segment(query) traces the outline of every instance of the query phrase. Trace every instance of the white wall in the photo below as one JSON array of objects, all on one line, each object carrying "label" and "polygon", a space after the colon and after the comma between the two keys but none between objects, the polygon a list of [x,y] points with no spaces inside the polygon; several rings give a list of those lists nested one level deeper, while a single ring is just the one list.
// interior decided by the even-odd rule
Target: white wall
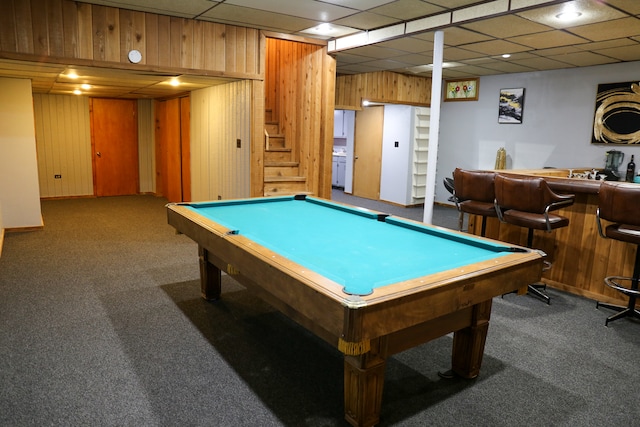
[{"label": "white wall", "polygon": [[[382,144],[382,157],[380,191],[380,199],[402,205],[410,205],[411,197],[411,178],[409,166],[412,153],[411,128],[413,107],[404,105],[393,105],[389,104],[384,106],[384,118]],[[399,147],[394,147],[397,141]]]},{"label": "white wall", "polygon": [[0,78],[0,203],[1,215],[4,228],[15,228],[38,227],[43,225],[41,214],[35,139],[34,116],[31,81],[26,79],[18,79]]},{"label": "white wall", "polygon": [[[482,77],[480,81],[478,101],[460,102],[443,102],[441,110],[438,160],[436,182],[436,202],[446,203],[449,196],[442,183],[444,177],[449,176],[456,167],[475,169],[494,169],[496,151],[503,146],[507,152],[507,167],[515,169],[553,167],[564,168],[579,167],[600,168],[604,167],[606,151],[616,149],[625,152],[624,167],[632,154],[640,158],[640,146],[612,145],[591,145],[595,99],[598,84],[639,80],[640,62],[626,63],[540,72],[510,74]],[[525,88],[525,95],[522,124],[498,124],[498,98],[500,88]]]}]

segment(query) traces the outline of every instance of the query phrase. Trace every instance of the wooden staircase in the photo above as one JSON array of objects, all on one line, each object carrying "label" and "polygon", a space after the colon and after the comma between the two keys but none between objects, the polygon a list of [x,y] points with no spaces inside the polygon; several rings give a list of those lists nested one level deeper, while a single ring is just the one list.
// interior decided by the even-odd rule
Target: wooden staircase
[{"label": "wooden staircase", "polygon": [[285,135],[280,132],[280,127],[278,121],[272,121],[272,114],[270,110],[265,111],[265,142],[264,165],[264,186],[263,190],[265,196],[276,196],[296,194],[310,194],[307,190],[306,181],[306,177],[300,175],[299,162],[295,161],[295,156],[290,146],[287,145]]}]

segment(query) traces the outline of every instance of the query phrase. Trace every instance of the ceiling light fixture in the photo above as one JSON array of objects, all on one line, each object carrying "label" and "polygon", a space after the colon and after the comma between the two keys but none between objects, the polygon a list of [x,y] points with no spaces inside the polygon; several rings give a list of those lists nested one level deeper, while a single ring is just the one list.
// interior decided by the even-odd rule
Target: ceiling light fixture
[{"label": "ceiling light fixture", "polygon": [[175,87],[179,86],[180,84],[179,80],[177,78],[173,78],[172,80],[171,78],[170,84]]},{"label": "ceiling light fixture", "polygon": [[502,56],[502,58],[509,58],[512,56],[509,54],[504,54],[500,56]]},{"label": "ceiling light fixture", "polygon": [[556,18],[560,20],[565,22],[572,21],[578,18],[583,14],[577,11],[566,11],[556,15]]},{"label": "ceiling light fixture", "polygon": [[73,94],[77,95],[81,95],[82,93],[82,91],[78,89],[75,89],[73,92]]},{"label": "ceiling light fixture", "polygon": [[82,84],[81,87],[82,89],[87,90],[91,89],[91,85],[84,83],[86,84]]}]

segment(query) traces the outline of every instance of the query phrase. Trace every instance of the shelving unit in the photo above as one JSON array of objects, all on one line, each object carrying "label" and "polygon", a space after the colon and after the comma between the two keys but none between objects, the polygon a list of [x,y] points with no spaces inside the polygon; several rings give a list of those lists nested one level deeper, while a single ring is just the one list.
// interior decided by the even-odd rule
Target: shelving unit
[{"label": "shelving unit", "polygon": [[412,174],[412,179],[411,204],[417,204],[424,203],[426,191],[427,166],[429,137],[430,115],[430,108],[422,107],[415,107],[413,117],[413,133],[412,137],[413,143]]}]

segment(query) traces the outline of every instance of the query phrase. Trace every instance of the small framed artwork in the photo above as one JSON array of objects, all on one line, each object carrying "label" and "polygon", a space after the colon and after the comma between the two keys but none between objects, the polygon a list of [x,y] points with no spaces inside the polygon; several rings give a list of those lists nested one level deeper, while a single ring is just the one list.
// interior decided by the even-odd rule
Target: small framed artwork
[{"label": "small framed artwork", "polygon": [[477,101],[479,92],[479,78],[470,78],[463,80],[445,80],[445,94],[444,101]]},{"label": "small framed artwork", "polygon": [[507,89],[500,89],[499,104],[499,110],[498,123],[505,124],[521,124],[523,119],[523,112],[525,89],[523,88],[509,88]]}]

